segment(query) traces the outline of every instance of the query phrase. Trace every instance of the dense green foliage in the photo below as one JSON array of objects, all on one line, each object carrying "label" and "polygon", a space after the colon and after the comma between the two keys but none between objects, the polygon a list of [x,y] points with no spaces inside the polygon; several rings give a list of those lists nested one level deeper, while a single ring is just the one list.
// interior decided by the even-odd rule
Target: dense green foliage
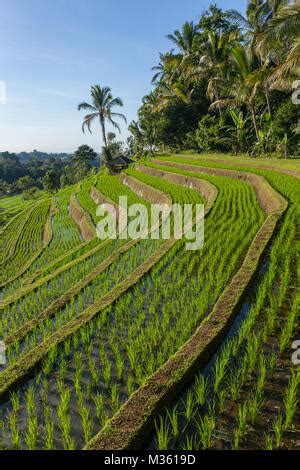
[{"label": "dense green foliage", "polygon": [[0,198],[4,196],[18,193],[22,193],[23,200],[30,200],[37,199],[40,195],[40,190],[43,189],[50,192],[54,192],[62,187],[76,183],[83,179],[89,172],[93,173],[98,165],[96,152],[87,145],[81,145],[74,153],[74,155],[64,154],[52,155],[35,151],[28,155],[27,159],[21,158],[23,153],[17,154],[6,152],[0,152]]},{"label": "dense green foliage", "polygon": [[253,156],[274,154],[286,157],[299,152],[296,130],[299,117],[299,106],[292,102],[291,94],[299,69],[299,42],[300,16],[299,3],[287,5],[285,1],[259,0],[249,0],[245,19],[238,11],[223,11],[212,4],[202,15],[198,23],[184,23],[181,29],[167,36],[175,47],[170,51],[160,55],[160,61],[152,81],[154,88],[143,100],[143,104],[139,111],[138,121],[128,126],[133,136],[128,140],[132,151],[138,155],[151,154],[156,150],[178,151],[182,150],[247,152]]}]

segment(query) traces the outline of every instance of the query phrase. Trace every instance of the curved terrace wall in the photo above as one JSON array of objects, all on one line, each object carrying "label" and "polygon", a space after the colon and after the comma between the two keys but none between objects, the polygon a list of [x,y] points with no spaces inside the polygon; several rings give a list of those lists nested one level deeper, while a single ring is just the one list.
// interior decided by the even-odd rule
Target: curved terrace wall
[{"label": "curved terrace wall", "polygon": [[136,194],[146,200],[153,204],[162,204],[171,205],[171,198],[165,194],[163,192],[144,183],[131,176],[124,174],[120,177],[123,184],[127,185]]},{"label": "curved terrace wall", "polygon": [[154,159],[153,162],[159,165],[167,166],[188,171],[205,173],[220,176],[226,176],[246,181],[252,185],[257,195],[257,197],[261,207],[266,215],[274,213],[282,213],[282,211],[286,206],[286,202],[284,198],[274,190],[268,182],[261,176],[247,172],[228,169],[221,169],[204,167],[197,165],[165,161]]},{"label": "curved terrace wall", "polygon": [[[108,198],[103,195],[96,187],[92,186],[90,193],[91,196],[95,203],[104,207],[107,211],[113,215],[116,214],[117,221],[119,218],[119,209],[117,204],[116,204]],[[112,205],[113,206],[115,211],[109,209]]]},{"label": "curved terrace wall", "polygon": [[57,212],[58,211],[55,197],[53,197],[51,203],[49,211],[49,215],[46,222],[43,237],[43,243],[44,247],[48,245],[51,241],[53,237],[52,223],[52,219],[53,217]]},{"label": "curved terrace wall", "polygon": [[88,241],[92,240],[95,237],[96,233],[94,225],[93,225],[89,216],[80,205],[77,199],[76,193],[71,195],[70,202],[70,214],[75,223],[78,225],[83,240]]},{"label": "curved terrace wall", "polygon": [[172,183],[185,186],[191,188],[198,190],[204,197],[207,202],[213,204],[214,201],[218,194],[217,188],[207,181],[192,177],[166,171],[154,168],[139,164],[135,164],[135,168],[144,173],[152,176],[159,177],[163,178]]}]

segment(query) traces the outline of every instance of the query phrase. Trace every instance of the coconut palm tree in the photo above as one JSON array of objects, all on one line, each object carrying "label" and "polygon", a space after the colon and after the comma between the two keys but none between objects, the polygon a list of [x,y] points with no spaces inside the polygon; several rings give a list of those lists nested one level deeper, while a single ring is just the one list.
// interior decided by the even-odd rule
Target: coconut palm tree
[{"label": "coconut palm tree", "polygon": [[228,77],[227,76],[230,71],[229,63],[231,50],[236,43],[237,33],[223,33],[219,34],[211,31],[207,33],[206,40],[196,48],[193,54],[191,55],[189,63],[187,63],[187,75],[190,79],[195,80],[199,78],[205,78],[207,81],[207,96],[211,102],[220,100],[221,96],[221,92],[220,91],[222,83],[225,83]]},{"label": "coconut palm tree", "polygon": [[151,69],[156,72],[152,79],[151,83],[155,85],[159,86],[160,83],[164,82],[168,82],[172,81],[175,77],[179,75],[179,67],[182,62],[183,58],[182,54],[174,54],[173,51],[164,54],[160,53],[160,60],[159,64]]},{"label": "coconut palm tree", "polygon": [[238,10],[229,10],[228,12],[229,18],[246,32],[246,35],[249,41],[249,45],[253,53],[257,45],[257,41],[260,34],[264,32],[273,15],[274,10],[278,8],[278,1],[274,1],[272,6],[272,1],[258,0],[249,0],[247,5],[246,14],[245,18]]},{"label": "coconut palm tree", "polygon": [[99,84],[91,87],[92,104],[85,102],[80,103],[78,106],[78,110],[84,109],[91,112],[85,116],[82,127],[83,132],[85,132],[86,127],[91,134],[91,123],[98,119],[101,127],[103,140],[106,149],[108,146],[106,131],[106,122],[110,123],[115,128],[120,132],[120,128],[119,124],[113,118],[121,118],[125,123],[127,122],[126,118],[123,114],[114,112],[111,110],[116,106],[124,106],[120,97],[113,98],[110,87],[101,87]]},{"label": "coconut palm tree", "polygon": [[182,28],[182,31],[177,30],[172,34],[167,35],[166,37],[175,44],[175,45],[184,55],[189,54],[192,50],[198,37],[197,32],[197,26],[194,25],[193,22],[185,22]]},{"label": "coconut palm tree", "polygon": [[[257,40],[258,49],[268,49],[272,43],[276,43],[278,49],[278,44],[284,45],[284,52],[279,63],[271,76],[271,80],[275,89],[277,84],[281,85],[285,78],[290,75],[299,76],[300,70],[300,42],[299,38],[300,22],[300,6],[299,2],[287,4],[281,0],[276,0],[279,4],[275,12],[264,31],[258,36],[258,42]],[[286,48],[288,48],[288,52],[286,54]]]},{"label": "coconut palm tree", "polygon": [[212,109],[222,106],[232,107],[239,107],[243,105],[246,105],[250,112],[252,119],[257,141],[259,141],[259,132],[256,115],[256,101],[258,89],[262,87],[262,78],[260,69],[255,69],[253,61],[253,56],[250,48],[246,48],[238,43],[232,48],[231,52],[235,73],[235,80],[232,82],[230,91],[231,97],[224,99],[217,100],[209,107]]},{"label": "coconut palm tree", "polygon": [[269,96],[268,76],[267,72],[269,68],[270,60],[270,43],[267,48],[263,47],[258,47],[259,39],[265,32],[279,6],[280,0],[249,0],[246,11],[246,17],[234,9],[229,11],[229,17],[246,32],[246,36],[248,40],[247,47],[251,49],[251,53],[255,59],[257,57],[257,67],[263,68],[265,72],[265,76],[264,89],[267,106],[269,114],[271,114],[271,108]]},{"label": "coconut palm tree", "polygon": [[272,16],[261,33],[258,38],[258,43],[261,41],[269,44],[272,39],[279,39],[287,41],[291,41],[299,37],[300,17],[300,5],[298,1],[288,3],[283,0],[269,0],[269,4],[276,4],[276,8],[275,8]]}]

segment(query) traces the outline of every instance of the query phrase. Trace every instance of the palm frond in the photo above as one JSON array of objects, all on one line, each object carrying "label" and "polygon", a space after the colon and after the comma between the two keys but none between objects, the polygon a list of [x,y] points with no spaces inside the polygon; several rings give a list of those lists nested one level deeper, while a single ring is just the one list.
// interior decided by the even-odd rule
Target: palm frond
[{"label": "palm frond", "polygon": [[78,105],[78,110],[84,109],[82,110],[88,110],[95,111],[97,108],[86,102],[83,102]]},{"label": "palm frond", "polygon": [[115,122],[112,118],[108,118],[108,120],[114,128],[116,128],[119,132],[120,133],[121,133],[121,129],[118,123]]},{"label": "palm frond", "polygon": [[127,125],[127,120],[125,116],[124,115],[120,113],[113,112],[109,114],[113,117],[116,117],[121,118]]},{"label": "palm frond", "polygon": [[93,114],[86,115],[84,118],[84,120],[82,126],[82,130],[84,134],[85,132],[85,128],[87,127],[89,132],[92,133],[90,126],[94,119],[100,115],[97,113],[91,113]]},{"label": "palm frond", "polygon": [[239,27],[243,29],[247,29],[249,28],[249,24],[246,18],[239,12],[236,10],[232,9],[227,11],[227,15],[229,20],[230,20]]},{"label": "palm frond", "polygon": [[109,109],[110,109],[115,106],[118,106],[123,107],[123,102],[121,98],[120,97],[116,97],[116,98],[111,99],[109,103],[108,104]]}]

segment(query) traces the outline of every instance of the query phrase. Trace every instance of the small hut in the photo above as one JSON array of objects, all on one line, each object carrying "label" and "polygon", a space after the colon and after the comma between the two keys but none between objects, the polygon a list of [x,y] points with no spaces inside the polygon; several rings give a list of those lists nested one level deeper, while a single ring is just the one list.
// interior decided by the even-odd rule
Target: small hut
[{"label": "small hut", "polygon": [[111,173],[116,174],[120,173],[123,169],[127,168],[129,164],[133,162],[134,161],[129,158],[125,156],[121,155],[114,158],[107,163],[107,165]]}]

